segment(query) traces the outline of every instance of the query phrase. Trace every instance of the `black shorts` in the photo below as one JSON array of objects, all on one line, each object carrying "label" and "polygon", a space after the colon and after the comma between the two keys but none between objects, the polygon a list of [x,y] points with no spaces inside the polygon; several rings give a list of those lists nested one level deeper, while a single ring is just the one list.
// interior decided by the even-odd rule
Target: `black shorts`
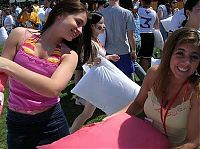
[{"label": "black shorts", "polygon": [[142,33],[140,34],[141,38],[141,47],[138,53],[138,58],[151,58],[153,54],[154,42],[154,34],[152,33]]}]

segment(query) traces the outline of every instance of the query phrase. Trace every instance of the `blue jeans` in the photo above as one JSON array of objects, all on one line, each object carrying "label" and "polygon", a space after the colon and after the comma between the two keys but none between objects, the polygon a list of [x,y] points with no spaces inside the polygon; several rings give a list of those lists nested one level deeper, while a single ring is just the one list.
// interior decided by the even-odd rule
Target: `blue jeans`
[{"label": "blue jeans", "polygon": [[7,126],[8,130],[7,139],[8,149],[34,149],[37,147],[36,146],[48,144],[53,142],[63,137],[68,135],[69,133],[68,125],[64,114],[61,108],[60,104],[58,104],[46,111],[35,115],[30,115],[14,112],[8,109],[7,120]]},{"label": "blue jeans", "polygon": [[146,76],[146,72],[144,70],[137,62],[138,61],[134,61],[135,73],[138,77],[140,80],[141,81],[143,81],[145,76]]},{"label": "blue jeans", "polygon": [[[146,77],[146,72],[144,70],[139,64],[136,60],[134,62],[133,60],[135,70],[135,74],[137,75],[141,82],[142,80],[143,82],[145,75]],[[136,44],[136,51],[138,54],[139,49],[140,51],[141,45],[141,41],[137,41],[135,42]]]}]

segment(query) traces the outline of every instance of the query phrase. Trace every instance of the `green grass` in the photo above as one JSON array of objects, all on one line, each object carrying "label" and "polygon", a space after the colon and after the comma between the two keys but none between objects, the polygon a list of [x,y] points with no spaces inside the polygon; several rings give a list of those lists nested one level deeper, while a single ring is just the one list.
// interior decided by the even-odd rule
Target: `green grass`
[{"label": "green grass", "polygon": [[[72,98],[73,94],[70,92],[73,87],[74,87],[74,83],[71,81],[68,85],[68,87],[63,91],[62,92],[60,98],[61,96],[61,104],[68,121],[69,125],[71,126],[76,117],[81,113],[84,107],[82,106],[76,105],[74,102],[76,101]],[[105,117],[104,111],[103,113],[101,110],[97,109],[96,108],[95,112],[91,118],[87,121],[86,120],[86,124],[93,122],[101,121],[103,117]]]},{"label": "green grass", "polygon": [[[66,89],[62,91],[61,95],[60,93],[61,100],[61,104],[68,121],[69,125],[70,126],[71,126],[75,118],[82,112],[83,108],[83,106],[79,106],[74,103],[75,102],[74,99],[72,99],[73,94],[70,92],[74,85],[73,81],[70,81]],[[5,92],[5,97],[4,108],[3,115],[0,116],[0,149],[7,149],[6,138],[7,131],[6,126],[6,121],[7,105],[8,93],[9,95],[8,90],[7,88]],[[97,108],[94,114],[86,123],[87,124],[100,121],[105,117],[105,113],[98,109]]]},{"label": "green grass", "polygon": [[[0,140],[0,149],[5,149],[7,148],[6,139],[7,130],[6,127],[6,118],[7,108],[4,107],[7,107],[7,101],[5,100],[4,105],[3,113],[4,114],[0,115],[0,137],[1,135]],[[5,92],[4,96],[5,94],[5,99],[6,99],[8,99],[8,89],[6,89]]]}]

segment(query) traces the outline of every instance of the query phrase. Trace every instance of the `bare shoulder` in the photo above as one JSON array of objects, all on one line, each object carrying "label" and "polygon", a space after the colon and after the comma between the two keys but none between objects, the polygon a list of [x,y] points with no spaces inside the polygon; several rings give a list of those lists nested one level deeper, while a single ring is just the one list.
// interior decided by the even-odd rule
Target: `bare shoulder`
[{"label": "bare shoulder", "polygon": [[29,35],[30,34],[37,34],[38,33],[39,35],[39,31],[38,30],[30,29],[22,27],[18,27],[14,29],[13,29],[11,33],[15,35],[19,35],[21,37],[25,35],[25,34]]},{"label": "bare shoulder", "polygon": [[17,35],[19,35],[20,37],[25,34],[25,32],[27,29],[28,28],[21,27],[17,27],[13,29],[11,33],[12,36],[14,33],[15,37]]},{"label": "bare shoulder", "polygon": [[146,91],[150,90],[152,87],[154,83],[158,73],[158,67],[156,66],[152,66],[154,67],[149,68],[146,75],[142,85],[143,89],[144,87]]},{"label": "bare shoulder", "polygon": [[16,27],[18,28],[13,29],[10,35],[9,34],[9,39],[13,41],[20,42],[24,40],[25,36],[28,37],[32,36],[31,35],[31,31],[30,33],[29,29],[21,27]]},{"label": "bare shoulder", "polygon": [[152,67],[151,67],[148,69],[146,77],[149,79],[154,80],[156,78],[158,71],[158,66],[154,66]]}]

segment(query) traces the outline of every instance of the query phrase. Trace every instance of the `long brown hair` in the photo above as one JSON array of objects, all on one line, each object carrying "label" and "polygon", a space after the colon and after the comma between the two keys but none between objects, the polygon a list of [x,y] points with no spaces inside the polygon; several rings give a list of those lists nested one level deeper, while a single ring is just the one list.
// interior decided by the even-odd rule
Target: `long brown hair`
[{"label": "long brown hair", "polygon": [[[49,14],[49,15],[45,24],[44,25],[43,29],[41,31],[41,35],[45,32],[46,32],[48,28],[49,28],[54,24],[56,19],[59,15],[70,14],[82,13],[83,12],[87,13],[87,9],[86,8],[80,1],[76,0],[64,0],[59,2],[58,2],[53,8]],[[73,41],[68,41],[64,39],[63,40],[62,42],[68,46],[71,49],[77,52],[78,56],[81,57],[81,53],[84,53],[83,62],[85,63],[89,58],[91,51],[90,49],[84,50],[83,51],[83,47],[82,49],[84,43],[83,39],[82,34],[80,35],[72,40]]]},{"label": "long brown hair", "polygon": [[[170,69],[170,62],[171,58],[176,46],[185,43],[190,43],[197,47],[200,51],[200,35],[197,30],[190,28],[182,28],[172,33],[172,34],[167,40],[163,49],[162,57],[161,58],[161,62],[158,68],[158,75],[156,76],[156,80],[154,83],[154,87],[155,93],[157,96],[161,96],[161,95],[164,91],[166,88],[167,84],[169,80],[169,76],[168,75],[171,70]],[[200,65],[199,63],[197,70],[197,72],[190,76],[189,79],[190,83],[194,85],[194,86],[198,86],[200,81],[200,75],[199,77],[200,71]]]}]

